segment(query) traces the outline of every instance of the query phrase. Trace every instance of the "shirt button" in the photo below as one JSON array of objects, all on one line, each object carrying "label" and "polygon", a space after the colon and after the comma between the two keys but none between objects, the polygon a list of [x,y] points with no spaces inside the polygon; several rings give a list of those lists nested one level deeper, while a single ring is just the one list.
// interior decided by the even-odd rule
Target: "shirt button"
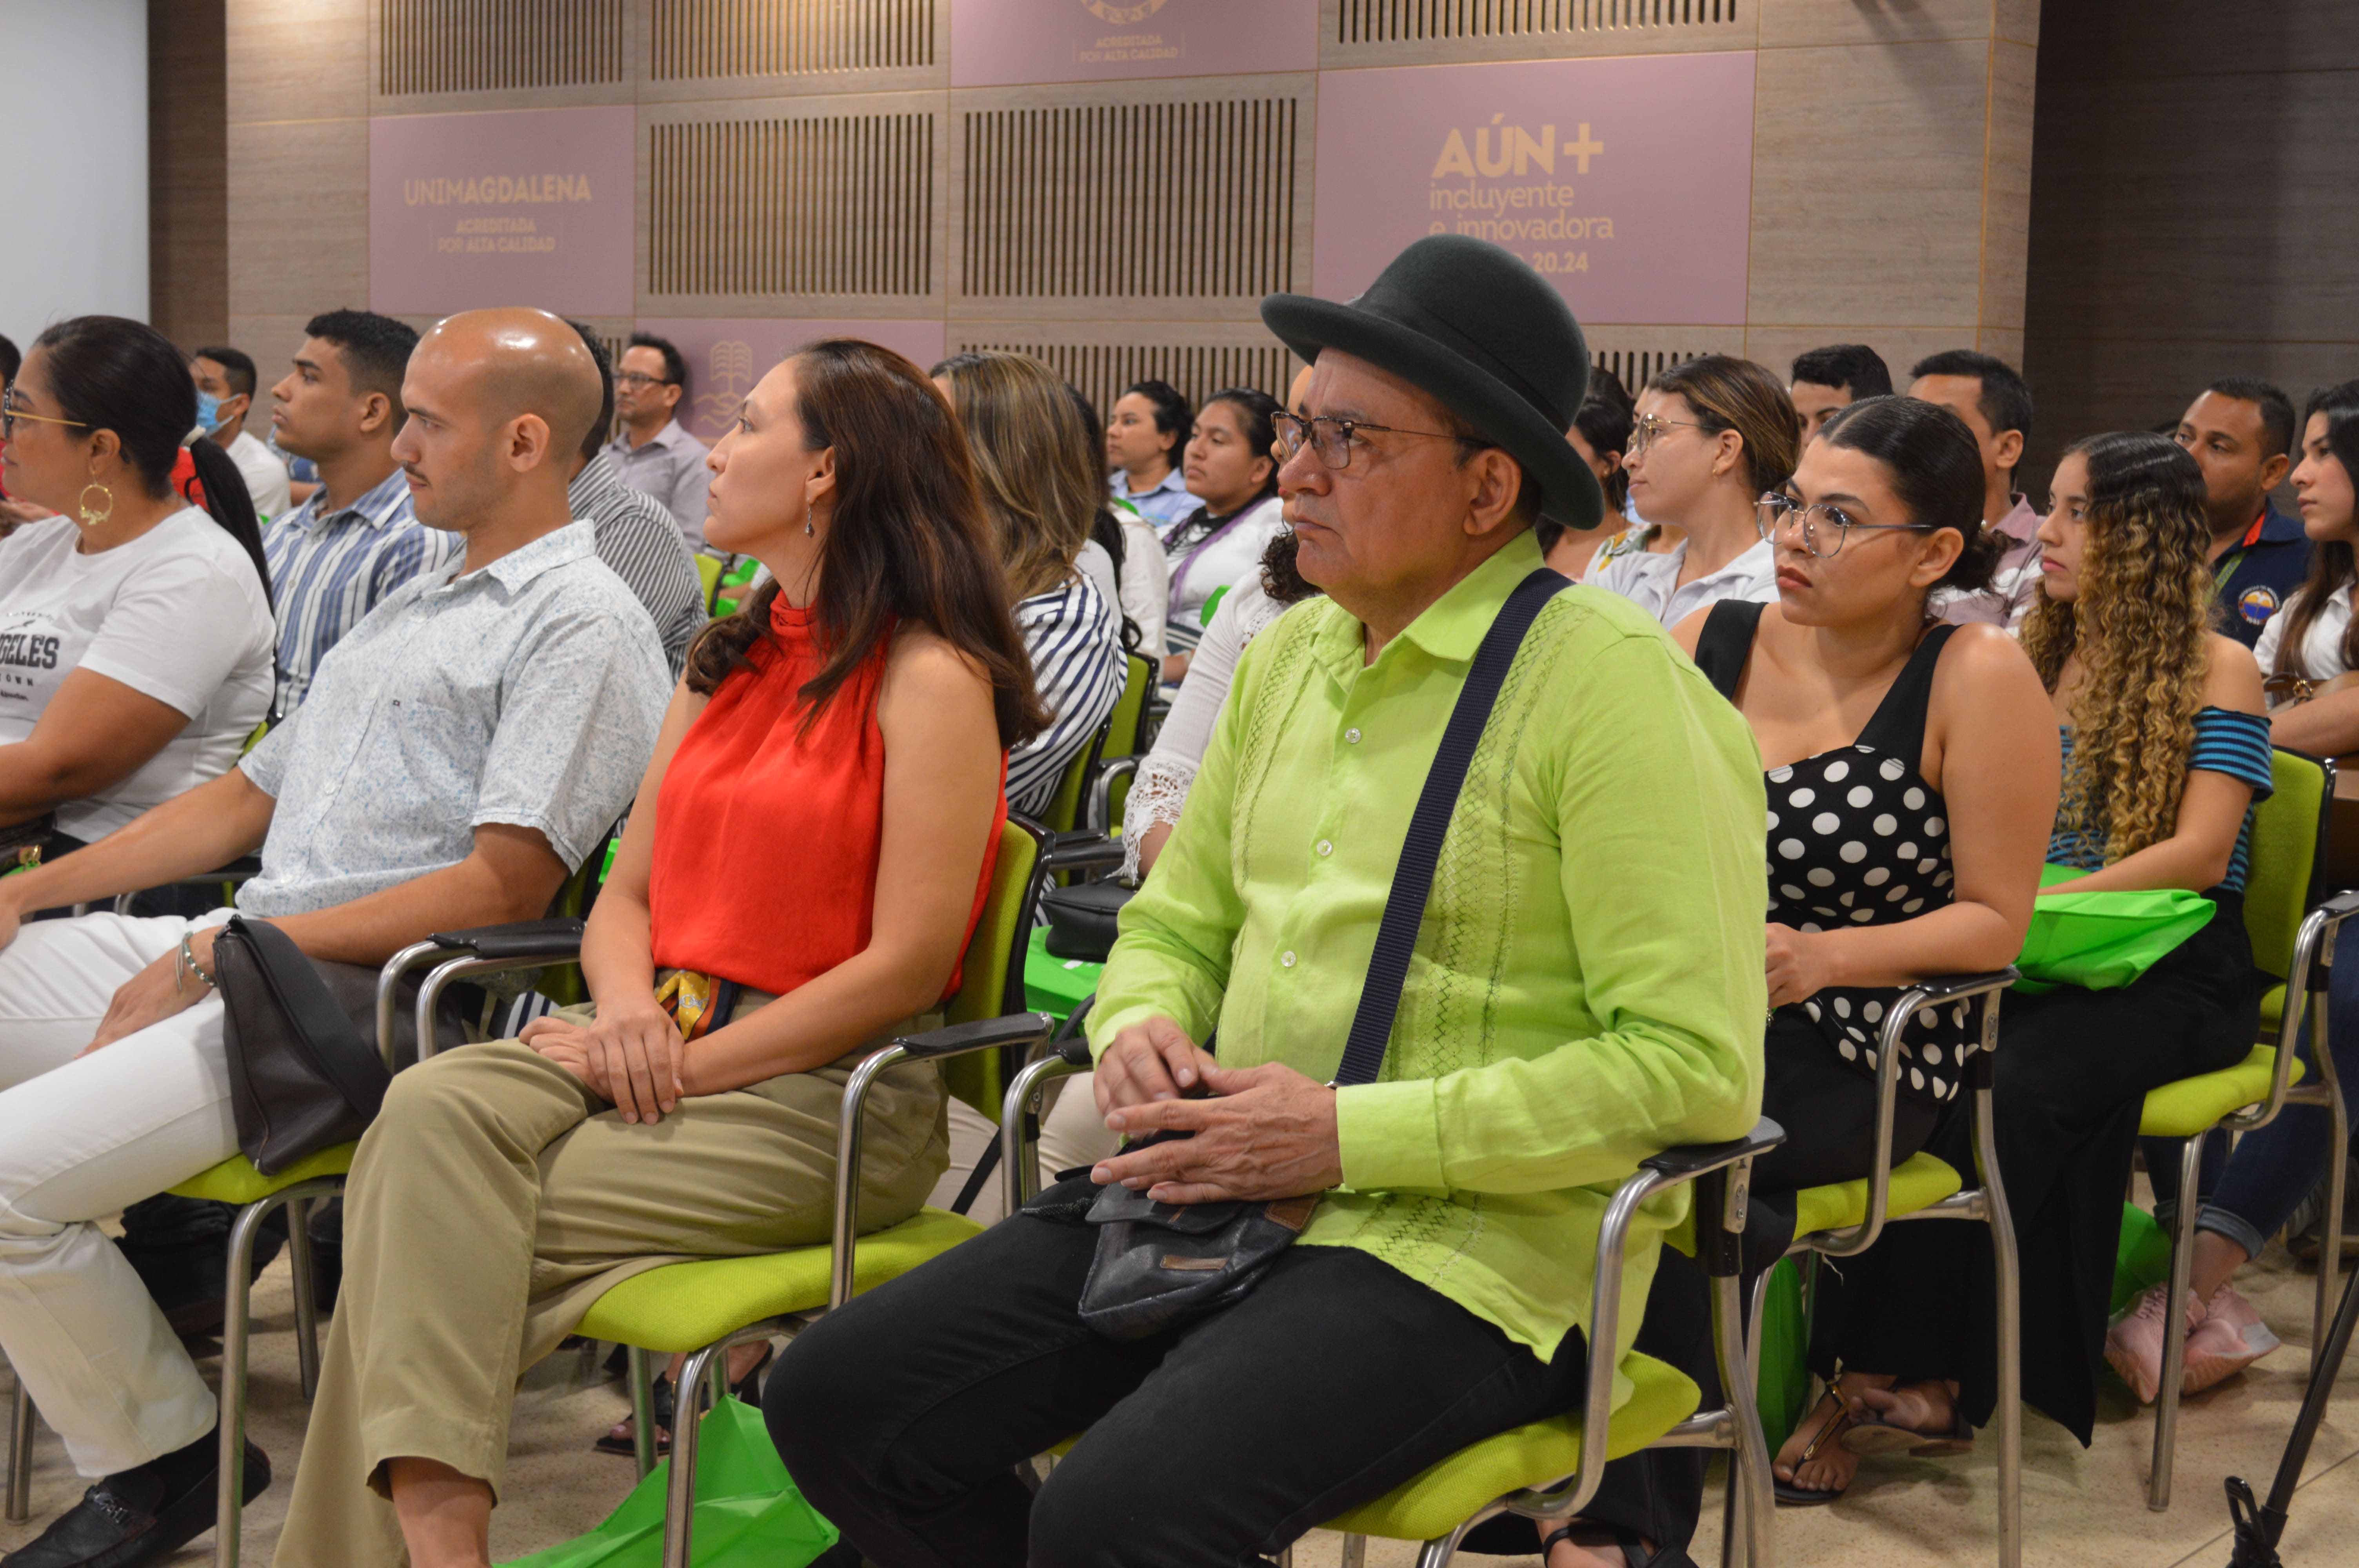
[{"label": "shirt button", "polygon": [[1316,852],[1322,857],[1332,856],[1333,847],[1331,840],[1321,839],[1316,846]]},{"label": "shirt button", "polygon": [[1291,951],[1287,951],[1281,955],[1281,966],[1291,968],[1297,962],[1297,955]]},{"label": "shirt button", "polygon": [[1361,731],[1357,727],[1347,729],[1344,737],[1347,742],[1355,745],[1361,741]]}]

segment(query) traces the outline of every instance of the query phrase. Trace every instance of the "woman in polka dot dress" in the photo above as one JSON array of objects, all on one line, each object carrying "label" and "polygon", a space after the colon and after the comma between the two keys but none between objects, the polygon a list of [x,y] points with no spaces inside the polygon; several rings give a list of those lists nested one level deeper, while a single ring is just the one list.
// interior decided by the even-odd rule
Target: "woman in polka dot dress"
[{"label": "woman in polka dot dress", "polygon": [[[2050,700],[2038,716],[2059,728],[2066,773],[2046,860],[2087,871],[2071,887],[2094,891],[2175,889],[2201,893],[2218,906],[2210,923],[2124,988],[2096,991],[2069,985],[2006,999],[1993,1074],[1993,1128],[2021,1261],[2021,1369],[2025,1398],[2086,1444],[2092,1437],[2121,1218],[2143,1100],[2150,1088],[2241,1062],[2257,1035],[2260,985],[2242,914],[2254,803],[2270,792],[2271,761],[2259,670],[2249,650],[2210,629],[2212,580],[2202,477],[2193,460],[2164,437],[2119,432],[2076,444],[2058,462],[2050,513],[2041,524],[2044,585],[2023,630],[2023,644]],[[1843,1442],[1867,1451],[1958,1436],[1987,1420],[1995,1400],[1995,1313],[1990,1249],[1904,1225],[1846,1266],[1821,1317],[1843,1359],[1851,1417],[1864,1425]],[[1961,1169],[1972,1169],[1963,1100],[1948,1106],[1926,1148]],[[2158,1301],[2139,1330],[2158,1353],[2164,1327]],[[2201,1333],[2214,1306],[2190,1301],[2189,1319]],[[1890,1369],[1901,1378],[1862,1376],[1853,1368]]]},{"label": "woman in polka dot dress", "polygon": [[[2056,744],[2034,667],[1999,628],[1943,626],[1929,620],[1926,601],[1939,589],[1980,587],[1995,554],[1981,538],[1982,470],[1972,435],[1955,416],[1930,403],[1886,396],[1841,410],[1807,449],[1786,494],[1763,499],[1759,525],[1776,550],[1778,604],[1720,603],[1678,629],[1703,671],[1749,719],[1769,770],[1767,959],[1772,1011],[1766,1034],[1764,1112],[1788,1129],[1788,1141],[1756,1164],[1752,1254],[1774,1259],[1791,1239],[1795,1189],[1864,1177],[1874,1160],[1877,1049],[1887,1008],[1919,977],[2001,968],[2018,953],[2031,914],[2058,785]],[[1923,1146],[1953,1098],[1977,1034],[1962,1009],[1919,1014],[1904,1033],[1892,1152],[1896,1163]],[[1840,1488],[1796,1481],[1805,1449],[1841,1417],[1838,1400],[1823,1406],[1779,1461],[1779,1479],[1791,1500],[1825,1500]]]}]

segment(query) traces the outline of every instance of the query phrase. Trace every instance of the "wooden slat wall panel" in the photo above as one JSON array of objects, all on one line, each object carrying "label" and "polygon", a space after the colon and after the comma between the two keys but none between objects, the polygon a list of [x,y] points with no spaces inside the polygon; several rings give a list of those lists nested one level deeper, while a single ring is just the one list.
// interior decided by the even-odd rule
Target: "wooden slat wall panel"
[{"label": "wooden slat wall panel", "polygon": [[743,78],[929,67],[937,61],[935,0],[652,0],[648,72],[651,81]]},{"label": "wooden slat wall panel", "polygon": [[655,295],[799,296],[810,295],[925,296],[931,292],[935,114],[915,113],[746,119],[657,124],[650,127],[648,189],[648,291]]},{"label": "wooden slat wall panel", "polygon": [[1132,384],[1147,378],[1166,380],[1195,404],[1221,389],[1250,385],[1282,398],[1298,364],[1283,346],[1155,345],[1132,341],[1083,344],[1003,341],[962,344],[962,349],[1023,353],[1040,360],[1089,397],[1103,414]]},{"label": "wooden slat wall panel", "polygon": [[1701,348],[1648,348],[1634,350],[1620,349],[1601,351],[1594,353],[1593,362],[1598,367],[1611,371],[1635,397],[1651,378],[1664,370],[1713,351]]},{"label": "wooden slat wall panel", "polygon": [[1723,26],[1736,21],[1738,0],[1340,0],[1337,41],[1343,43],[1525,37],[1551,34],[1597,33],[1687,26]]},{"label": "wooden slat wall panel", "polygon": [[380,94],[386,96],[618,83],[625,80],[627,0],[380,0]]},{"label": "wooden slat wall panel", "polygon": [[1303,104],[1292,96],[1198,102],[1125,103],[973,111],[963,115],[966,163],[958,288],[967,297],[1251,297],[1296,287],[1297,143],[1305,133]]}]

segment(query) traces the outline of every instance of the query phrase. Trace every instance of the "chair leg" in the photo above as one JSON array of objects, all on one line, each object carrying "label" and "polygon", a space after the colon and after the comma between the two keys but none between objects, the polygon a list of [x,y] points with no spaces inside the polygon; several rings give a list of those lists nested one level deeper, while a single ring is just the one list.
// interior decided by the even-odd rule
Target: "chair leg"
[{"label": "chair leg", "polygon": [[1459,1543],[1471,1528],[1473,1521],[1460,1526],[1445,1536],[1430,1540],[1421,1546],[1416,1561],[1416,1568],[1447,1568],[1452,1562]]},{"label": "chair leg", "polygon": [[1755,1294],[1756,1336],[1751,1350],[1738,1339],[1739,1315],[1745,1306],[1739,1280],[1733,1274],[1713,1279],[1715,1357],[1735,1426],[1735,1440],[1730,1455],[1728,1496],[1723,1526],[1723,1563],[1746,1563],[1752,1568],[1774,1568],[1774,1498],[1769,1455],[1759,1413],[1753,1358],[1758,1355],[1758,1310],[1765,1294],[1757,1288]]},{"label": "chair leg", "polygon": [[690,1568],[698,1448],[700,1428],[699,1394],[714,1357],[726,1361],[727,1340],[690,1354],[683,1366],[676,1387],[664,1536],[663,1568]]},{"label": "chair leg", "polygon": [[2147,1502],[2151,1510],[2166,1510],[2170,1503],[2176,1436],[2185,1352],[2184,1321],[2189,1295],[2198,1202],[2197,1190],[2204,1137],[2188,1138],[2182,1145],[2179,1195],[2172,1240],[2165,1310],[2165,1331]]},{"label": "chair leg", "polygon": [[1973,1133],[1975,1162],[1995,1252],[1998,1348],[1995,1415],[1998,1431],[1999,1568],[2022,1568],[2021,1476],[2022,1429],[2021,1356],[2021,1290],[2019,1253],[1998,1160],[1992,1113],[1992,1094],[1986,1064],[1974,1094]]},{"label": "chair leg", "polygon": [[634,1454],[639,1479],[643,1481],[654,1469],[656,1462],[651,1367],[648,1353],[639,1346],[626,1346],[626,1373],[632,1407]]},{"label": "chair leg", "polygon": [[34,1405],[20,1375],[16,1377],[10,1416],[5,1517],[8,1522],[23,1522],[30,1518],[30,1472],[32,1454]]},{"label": "chair leg", "polygon": [[1343,1539],[1339,1555],[1339,1568],[1364,1568],[1365,1559],[1366,1537],[1357,1534],[1345,1534]]},{"label": "chair leg", "polygon": [[316,1399],[320,1370],[319,1339],[311,1240],[307,1228],[313,1205],[310,1199],[301,1197],[287,1204],[289,1249],[300,1389],[307,1402]]},{"label": "chair leg", "polygon": [[216,1568],[237,1568],[240,1559],[252,1254],[261,1222],[275,1206],[267,1200],[243,1206],[233,1226],[226,1266],[224,1319],[222,1334],[216,1543]]},{"label": "chair leg", "polygon": [[2330,1083],[2328,1112],[2331,1121],[2327,1181],[2327,1206],[2320,1222],[2321,1242],[2313,1314],[2312,1353],[2315,1358],[2325,1344],[2337,1303],[2342,1246],[2343,1207],[2346,1198],[2349,1133],[2343,1093],[2338,1081]]},{"label": "chair leg", "polygon": [[596,1380],[601,1364],[602,1342],[585,1336],[577,1354],[579,1358],[577,1376],[586,1385]]}]

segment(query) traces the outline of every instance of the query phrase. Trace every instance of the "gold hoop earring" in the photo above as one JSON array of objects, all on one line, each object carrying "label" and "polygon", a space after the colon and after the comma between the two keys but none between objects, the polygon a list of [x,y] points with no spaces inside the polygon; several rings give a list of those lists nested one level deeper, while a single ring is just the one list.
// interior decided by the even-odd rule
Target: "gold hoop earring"
[{"label": "gold hoop earring", "polygon": [[[87,527],[103,525],[111,519],[113,509],[113,497],[111,490],[95,481],[85,486],[77,498],[77,506],[82,524]],[[92,489],[98,491],[104,499],[102,510],[94,511],[86,504],[84,499]]]}]

